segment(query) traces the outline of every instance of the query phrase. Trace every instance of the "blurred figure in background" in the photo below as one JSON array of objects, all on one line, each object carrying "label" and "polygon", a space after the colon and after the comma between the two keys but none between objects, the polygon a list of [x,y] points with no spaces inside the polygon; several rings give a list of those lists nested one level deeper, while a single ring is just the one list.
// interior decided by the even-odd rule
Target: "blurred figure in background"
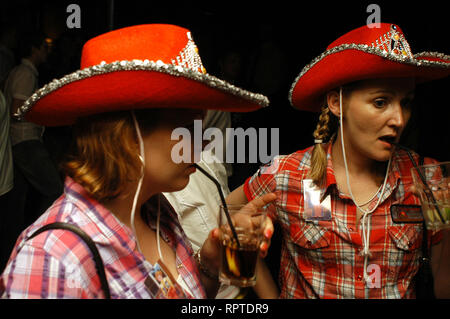
[{"label": "blurred figure in background", "polygon": [[[59,174],[47,150],[42,141],[44,127],[27,121],[18,121],[11,118],[10,130],[14,169],[14,186],[9,197],[10,204],[8,206],[11,211],[4,211],[4,238],[1,249],[6,251],[6,256],[10,253],[18,236],[28,223],[44,212],[63,191],[63,185]],[[14,114],[19,107],[39,88],[38,79],[38,67],[46,61],[48,53],[48,46],[45,40],[45,35],[41,33],[30,33],[22,37],[20,51],[22,58],[20,64],[11,70],[5,84],[5,93],[6,101],[10,114]],[[31,208],[27,206],[35,193],[36,201]]]},{"label": "blurred figure in background", "polygon": [[7,232],[6,227],[6,223],[3,221],[9,210],[10,201],[8,200],[10,191],[13,187],[13,163],[9,131],[10,129],[10,115],[2,92],[0,89],[0,209],[1,207],[0,216],[0,241],[2,245],[0,248],[0,270],[2,270],[8,257],[9,251],[5,250],[3,244],[5,240],[4,236]]},{"label": "blurred figure in background", "polygon": [[3,90],[4,84],[9,73],[16,64],[15,56],[13,51],[17,45],[17,32],[15,27],[10,25],[6,25],[1,27],[0,34],[0,90]]}]

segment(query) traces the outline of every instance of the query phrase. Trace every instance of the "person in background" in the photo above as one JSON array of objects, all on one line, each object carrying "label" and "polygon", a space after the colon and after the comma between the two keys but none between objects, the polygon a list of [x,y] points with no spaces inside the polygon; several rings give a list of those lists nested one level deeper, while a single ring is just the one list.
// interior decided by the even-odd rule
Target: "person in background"
[{"label": "person in background", "polygon": [[[63,191],[63,184],[58,170],[42,140],[44,127],[27,121],[18,121],[12,118],[10,125],[10,131],[14,168],[14,186],[9,197],[10,202],[9,211],[5,212],[5,240],[2,244],[4,250],[10,253],[19,234],[27,225],[45,211]],[[11,70],[5,84],[5,94],[6,102],[11,114],[15,113],[19,107],[38,89],[38,67],[45,62],[48,54],[48,49],[44,34],[37,32],[24,35],[21,42],[21,53],[23,57],[20,64]],[[32,200],[33,205],[29,204]]]},{"label": "person in background", "polygon": [[0,31],[0,90],[3,90],[5,82],[7,78],[9,73],[17,63],[15,58],[14,51],[16,49],[18,36],[16,27],[11,25],[2,25]]},{"label": "person in background", "polygon": [[9,193],[13,186],[13,164],[11,146],[9,130],[10,130],[10,113],[7,107],[4,96],[0,89],[0,206],[2,210],[0,214],[0,241],[2,244],[0,247],[0,270],[3,270],[10,251],[9,249],[5,248],[4,243],[8,240],[3,236],[8,233],[6,227],[7,223],[5,221],[7,213],[10,211],[9,205],[12,203],[9,199]]}]

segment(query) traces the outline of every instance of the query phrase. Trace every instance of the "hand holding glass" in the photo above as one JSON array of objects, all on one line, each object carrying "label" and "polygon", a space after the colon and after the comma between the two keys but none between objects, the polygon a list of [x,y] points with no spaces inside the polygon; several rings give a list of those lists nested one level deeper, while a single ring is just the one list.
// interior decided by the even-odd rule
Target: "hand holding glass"
[{"label": "hand holding glass", "polygon": [[450,228],[450,162],[440,162],[442,163],[429,164],[420,166],[411,169],[414,185],[419,195],[422,207],[422,210],[426,224],[427,229],[436,230],[447,228]]},{"label": "hand holding glass", "polygon": [[243,287],[255,286],[256,280],[255,270],[259,252],[259,248],[262,243],[266,217],[266,211],[261,208],[255,210],[241,205],[228,205],[227,208],[234,228],[229,225],[224,206],[220,206],[219,220],[221,248],[221,266],[219,272],[219,278],[222,283]]}]

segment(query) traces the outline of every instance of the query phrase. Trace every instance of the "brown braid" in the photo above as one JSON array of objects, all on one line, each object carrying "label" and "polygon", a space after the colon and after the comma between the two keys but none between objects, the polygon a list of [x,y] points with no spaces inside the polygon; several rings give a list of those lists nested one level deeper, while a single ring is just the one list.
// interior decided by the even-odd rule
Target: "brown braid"
[{"label": "brown braid", "polygon": [[[322,144],[316,144],[314,147],[311,158],[311,168],[309,174],[309,178],[313,180],[316,185],[320,185],[324,182],[324,178],[326,175],[327,160],[326,156],[326,152]],[[330,130],[330,125],[329,127],[330,119],[330,112],[328,106],[325,105],[322,109],[322,111],[319,117],[319,120],[313,135],[316,140],[322,140],[322,143],[326,142],[329,136]]]},{"label": "brown braid", "polygon": [[319,117],[319,121],[313,134],[314,138],[317,140],[322,140],[322,142],[325,142],[328,137],[329,133],[329,128],[328,124],[330,120],[329,112],[330,112],[328,107],[326,106],[322,108],[322,111]]}]

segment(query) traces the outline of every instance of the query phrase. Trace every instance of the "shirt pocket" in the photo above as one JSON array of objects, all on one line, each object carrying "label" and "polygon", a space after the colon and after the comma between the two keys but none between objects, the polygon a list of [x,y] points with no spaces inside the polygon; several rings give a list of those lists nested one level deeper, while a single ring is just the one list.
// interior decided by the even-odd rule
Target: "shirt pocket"
[{"label": "shirt pocket", "polygon": [[290,233],[290,242],[298,265],[304,264],[306,266],[315,266],[321,268],[329,264],[328,260],[335,260],[335,252],[330,250],[330,246],[331,232],[327,229],[311,223],[304,223],[299,225],[291,226]]},{"label": "shirt pocket", "polygon": [[419,258],[421,254],[422,232],[421,226],[417,225],[403,225],[401,226],[393,226],[389,227],[388,231],[391,242],[390,248],[387,252],[388,256],[386,266],[386,272],[388,277],[395,281],[402,280],[402,282],[407,282],[411,280],[418,270],[419,266]]},{"label": "shirt pocket", "polygon": [[395,246],[398,249],[405,252],[412,252],[416,250],[421,247],[422,237],[422,232],[420,227],[415,225],[404,225],[400,226],[389,226],[389,235]]},{"label": "shirt pocket", "polygon": [[315,225],[311,223],[305,223],[305,224],[297,226],[292,227],[291,232],[291,237],[294,243],[301,247],[305,249],[315,249],[324,248],[329,246],[329,231],[325,228],[320,227]]}]

